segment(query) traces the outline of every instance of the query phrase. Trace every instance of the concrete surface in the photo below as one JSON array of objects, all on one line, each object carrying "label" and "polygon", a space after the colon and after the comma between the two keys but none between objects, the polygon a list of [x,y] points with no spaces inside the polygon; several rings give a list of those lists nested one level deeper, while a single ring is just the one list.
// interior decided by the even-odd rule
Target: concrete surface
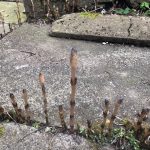
[{"label": "concrete surface", "polygon": [[[0,104],[7,110],[12,109],[11,103],[9,97],[9,93],[14,93],[20,108],[24,108],[24,106],[21,94],[23,87],[28,90],[30,109],[33,118],[41,121],[45,123],[43,111],[43,102],[38,77],[41,70],[45,74],[46,82],[46,86],[48,101],[49,118],[52,125],[60,125],[58,113],[58,105],[63,104],[65,112],[65,117],[68,124],[69,112],[70,77],[69,59],[70,51],[72,47],[78,50],[78,55],[79,59],[78,66],[78,79],[76,101],[76,122],[85,125],[87,119],[91,119],[93,121],[98,120],[102,115],[102,108],[104,99],[108,98],[112,104],[110,112],[112,111],[115,100],[120,96],[124,98],[124,102],[118,115],[120,117],[124,116],[135,117],[135,114],[140,111],[144,107],[150,107],[150,48],[144,48],[131,46],[107,44],[103,43],[84,41],[61,39],[48,36],[49,26],[42,25],[25,24],[5,37],[0,42]],[[7,140],[4,140],[3,146],[7,145]]]},{"label": "concrete surface", "polygon": [[10,32],[9,25],[8,24],[4,24],[4,27],[1,23],[0,25],[0,33],[3,37],[3,35]]},{"label": "concrete surface", "polygon": [[23,125],[21,125],[19,126],[13,123],[7,123],[3,124],[5,128],[5,134],[0,139],[0,150],[44,150],[69,150],[73,149],[80,150],[93,150],[94,148],[92,144],[86,140],[78,136],[74,135],[69,135],[60,133],[56,134],[51,134],[53,133],[48,132],[44,129],[40,131],[37,131],[37,129]]},{"label": "concrete surface", "polygon": [[105,41],[115,43],[121,43],[134,44],[139,45],[150,46],[150,18],[148,17],[125,16],[113,15],[99,15],[93,18],[87,15],[84,15],[80,13],[76,14],[73,14],[65,15],[60,19],[54,22],[52,26],[52,31],[51,29],[50,34],[51,36],[62,37],[71,38],[88,40],[99,41]]}]

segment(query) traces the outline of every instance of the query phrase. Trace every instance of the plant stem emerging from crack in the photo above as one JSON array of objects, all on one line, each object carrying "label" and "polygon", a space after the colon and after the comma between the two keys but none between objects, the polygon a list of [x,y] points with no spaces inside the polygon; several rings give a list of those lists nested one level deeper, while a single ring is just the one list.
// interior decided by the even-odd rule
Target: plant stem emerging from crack
[{"label": "plant stem emerging from crack", "polygon": [[72,49],[70,59],[71,75],[71,88],[70,103],[70,132],[73,133],[74,131],[74,120],[75,104],[75,97],[76,89],[77,79],[76,75],[77,65],[77,51],[74,49]]},{"label": "plant stem emerging from crack", "polygon": [[45,81],[44,74],[40,73],[39,75],[39,79],[42,90],[43,99],[44,105],[44,110],[46,122],[47,126],[49,124],[48,115],[47,104],[47,100],[45,87],[44,83]]}]

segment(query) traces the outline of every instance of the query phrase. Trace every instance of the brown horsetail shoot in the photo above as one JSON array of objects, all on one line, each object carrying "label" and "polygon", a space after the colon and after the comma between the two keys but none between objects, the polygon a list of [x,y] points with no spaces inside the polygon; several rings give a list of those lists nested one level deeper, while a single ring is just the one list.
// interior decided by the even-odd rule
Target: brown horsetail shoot
[{"label": "brown horsetail shoot", "polygon": [[77,79],[76,75],[77,67],[77,51],[74,49],[72,49],[71,52],[70,59],[71,75],[71,82],[70,80],[71,85],[71,89],[70,102],[70,132],[73,133],[74,131],[74,121],[75,123],[74,119],[75,115],[74,117],[75,107],[75,97],[76,89]]},{"label": "brown horsetail shoot", "polygon": [[23,89],[23,95],[22,95],[24,100],[25,106],[24,105],[25,108],[26,116],[26,120],[29,124],[30,120],[31,116],[30,118],[29,107],[28,99],[27,90],[25,89]]},{"label": "brown horsetail shoot", "polygon": [[67,130],[67,126],[64,119],[64,113],[63,106],[61,104],[59,107],[59,115],[61,122],[62,127],[65,132]]},{"label": "brown horsetail shoot", "polygon": [[48,113],[47,104],[48,106],[47,102],[46,91],[44,83],[45,82],[45,78],[43,73],[40,73],[39,75],[39,79],[42,90],[43,99],[44,105],[44,110],[46,122],[47,126],[49,123],[48,117]]}]

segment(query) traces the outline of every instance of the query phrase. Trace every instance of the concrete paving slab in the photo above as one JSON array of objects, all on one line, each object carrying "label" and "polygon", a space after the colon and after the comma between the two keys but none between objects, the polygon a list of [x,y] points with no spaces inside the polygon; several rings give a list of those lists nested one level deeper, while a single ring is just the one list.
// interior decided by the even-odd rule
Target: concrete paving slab
[{"label": "concrete paving slab", "polygon": [[149,17],[129,16],[109,15],[101,15],[101,14],[91,17],[93,15],[86,15],[83,13],[79,13],[75,14],[69,14],[64,16],[60,19],[54,22],[52,26],[52,30],[50,31],[50,35],[52,36],[70,38],[81,39],[85,40],[100,41],[105,41],[113,43],[121,43],[134,44],[139,45],[150,46],[150,19]]},{"label": "concrete paving slab", "polygon": [[48,104],[51,123],[60,126],[58,114],[58,105],[63,104],[66,111],[66,119],[70,118],[68,113],[69,109],[70,79],[69,59],[70,49],[73,47],[78,50],[79,59],[78,74],[78,83],[76,101],[77,121],[85,123],[87,119],[95,119],[99,118],[102,111],[102,107],[103,101],[106,97],[110,99],[111,103],[115,101],[117,96],[123,96],[125,100],[121,110],[121,114],[132,116],[144,107],[150,107],[150,101],[149,99],[150,95],[150,67],[149,69],[150,61],[150,48],[142,48],[131,46],[102,44],[98,43],[74,40],[61,39],[50,37],[48,35],[49,26],[44,26],[28,24],[24,24],[19,28],[0,41],[0,82],[1,86],[0,89],[1,97],[0,105],[2,105],[6,108],[12,108],[9,97],[10,92],[14,93],[19,104],[19,106],[23,108],[23,101],[21,97],[21,92],[24,87],[29,91],[29,98],[32,113],[34,114],[35,118],[43,121],[44,116],[42,107],[43,103],[41,93],[38,77],[40,70],[46,75],[46,84],[49,104]]},{"label": "concrete paving slab", "polygon": [[4,123],[3,125],[5,130],[4,134],[1,138],[0,136],[0,150],[44,150],[69,150],[73,149],[80,150],[92,150],[94,149],[94,145],[85,139],[81,137],[74,135],[63,134],[61,133],[53,134],[49,131],[48,133],[45,129],[39,131],[36,129],[35,128],[24,125],[19,125],[12,123]]},{"label": "concrete paving slab", "polygon": [[27,24],[25,23],[19,28],[15,30],[0,41],[0,104],[7,110],[13,109],[9,98],[9,93],[14,93],[19,107],[24,109],[24,105],[21,94],[23,87],[28,90],[30,109],[32,115],[32,119],[35,119],[44,122],[43,103],[41,91],[38,79],[38,76],[41,70],[45,74],[46,82],[46,88],[48,99],[48,112],[51,125],[55,125],[60,126],[60,122],[58,114],[58,105],[63,104],[65,112],[65,118],[68,125],[69,117],[69,105],[70,83],[70,78],[69,57],[71,48],[73,47],[78,50],[79,63],[78,64],[78,79],[76,101],[76,122],[86,125],[86,120],[90,119],[93,121],[100,119],[102,116],[102,108],[105,97],[109,99],[111,103],[110,113],[113,109],[114,103],[119,96],[124,97],[124,101],[119,114],[117,115],[120,117],[126,116],[134,118],[136,113],[137,113],[144,107],[150,107],[150,48],[144,48],[131,46],[107,44],[104,45],[100,43],[85,41],[61,39],[52,37],[49,37],[48,32],[50,29],[48,25],[39,25]]}]

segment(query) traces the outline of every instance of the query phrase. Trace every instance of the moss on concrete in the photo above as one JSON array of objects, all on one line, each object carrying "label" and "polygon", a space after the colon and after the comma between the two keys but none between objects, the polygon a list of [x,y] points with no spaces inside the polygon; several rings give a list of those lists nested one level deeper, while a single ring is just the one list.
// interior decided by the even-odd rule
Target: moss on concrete
[{"label": "moss on concrete", "polygon": [[0,125],[0,136],[1,138],[4,134],[5,130],[4,126]]},{"label": "moss on concrete", "polygon": [[[9,23],[18,23],[18,21],[17,16],[15,11],[17,11],[17,6],[15,2],[0,2],[0,11],[2,15],[4,18],[4,22]],[[19,7],[21,16],[21,22],[24,22],[26,19],[26,15],[23,13],[25,10],[23,3],[19,3]]]}]

